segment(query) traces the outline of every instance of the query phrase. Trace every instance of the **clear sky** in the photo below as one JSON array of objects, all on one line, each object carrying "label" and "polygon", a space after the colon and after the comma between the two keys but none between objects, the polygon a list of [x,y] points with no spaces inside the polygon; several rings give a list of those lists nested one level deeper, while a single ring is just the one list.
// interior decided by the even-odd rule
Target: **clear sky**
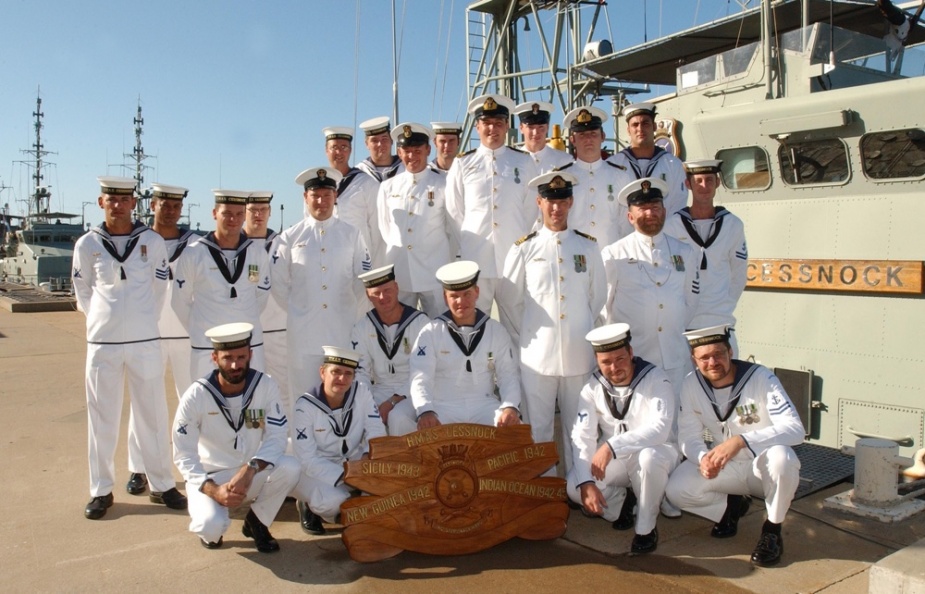
[{"label": "clear sky", "polygon": [[[15,162],[30,158],[19,150],[32,147],[36,92],[41,89],[44,117],[43,141],[55,166],[47,168],[45,183],[53,188],[52,208],[79,214],[85,201],[87,222],[98,223],[101,215],[95,203],[99,175],[133,175],[121,167],[134,145],[133,120],[140,97],[144,120],[143,147],[150,156],[145,180],[190,187],[191,220],[211,229],[212,188],[274,190],[274,205],[285,204],[285,226],[293,224],[301,212],[301,191],[292,181],[303,168],[325,164],[321,128],[330,125],[352,126],[372,116],[392,114],[392,59],[391,2],[387,0],[191,0],[81,0],[2,0],[0,18],[0,183],[10,187],[0,197],[17,215],[32,187],[28,169]],[[400,43],[399,119],[423,122],[464,119],[466,100],[466,0],[395,0]],[[658,36],[740,11],[738,0],[611,0],[599,28],[602,38],[609,29],[615,48],[627,47]],[[540,51],[535,26],[532,34],[521,33],[522,48]],[[354,143],[354,163],[367,156],[361,136]],[[522,67],[541,67],[540,59],[524,51]],[[271,227],[280,228],[279,210],[275,207]],[[551,32],[552,12],[543,11],[543,19]]]}]

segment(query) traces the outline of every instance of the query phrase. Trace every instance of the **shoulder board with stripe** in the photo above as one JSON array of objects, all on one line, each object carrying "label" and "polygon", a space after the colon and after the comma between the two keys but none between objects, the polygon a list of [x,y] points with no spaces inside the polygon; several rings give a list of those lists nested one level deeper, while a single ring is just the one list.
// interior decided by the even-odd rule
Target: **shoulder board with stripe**
[{"label": "shoulder board with stripe", "polygon": [[531,154],[529,152],[522,149],[515,147],[511,146],[507,148],[509,148],[514,151],[523,154],[527,155]]},{"label": "shoulder board with stripe", "polygon": [[562,171],[567,169],[571,167],[576,163],[574,161],[565,165],[558,167],[553,168],[553,171]]},{"label": "shoulder board with stripe", "polygon": [[461,157],[465,157],[470,155],[476,152],[477,148],[474,148],[460,154],[459,156]]},{"label": "shoulder board with stripe", "polygon": [[605,160],[605,162],[609,165],[622,171],[626,171],[627,167],[614,163],[609,160]]},{"label": "shoulder board with stripe", "polygon": [[597,239],[595,237],[585,233],[575,230],[574,231],[575,233],[580,236],[590,240],[597,243]]},{"label": "shoulder board with stripe", "polygon": [[514,245],[518,246],[529,240],[533,238],[538,234],[535,230],[534,232],[522,237],[519,239],[515,241]]}]

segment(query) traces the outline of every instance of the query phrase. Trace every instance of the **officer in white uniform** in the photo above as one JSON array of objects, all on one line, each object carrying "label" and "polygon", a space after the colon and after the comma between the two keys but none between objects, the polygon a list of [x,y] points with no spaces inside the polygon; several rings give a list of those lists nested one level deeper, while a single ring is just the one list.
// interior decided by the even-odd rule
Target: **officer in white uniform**
[{"label": "officer in white uniform", "polygon": [[287,442],[288,420],[281,403],[278,385],[272,378],[250,367],[252,324],[232,323],[209,329],[206,334],[214,346],[211,357],[215,367],[211,373],[193,383],[182,398],[175,417],[173,429],[174,461],[186,481],[189,494],[190,531],[197,535],[205,548],[214,549],[222,546],[224,534],[230,526],[229,509],[251,504],[243,528],[243,535],[254,539],[258,551],[266,553],[280,550],[269,529],[286,497],[298,480],[300,469],[297,459],[284,455]]},{"label": "officer in white uniform", "polygon": [[572,162],[572,156],[566,152],[552,148],[547,143],[549,124],[554,107],[551,103],[540,101],[522,103],[516,106],[513,113],[519,117],[519,130],[523,138],[523,149],[529,153],[535,163],[538,174],[542,174],[564,166]]},{"label": "officer in white uniform", "polygon": [[448,174],[446,194],[448,212],[453,220],[462,258],[476,262],[481,270],[479,308],[487,312],[491,311],[497,279],[502,275],[504,260],[513,243],[532,229],[538,217],[534,196],[526,184],[538,174],[535,163],[527,153],[504,145],[513,103],[509,98],[499,95],[484,95],[469,101],[468,110],[474,117],[481,146],[458,156]]},{"label": "officer in white uniform", "polygon": [[607,278],[608,296],[604,313],[607,323],[620,322],[629,323],[633,329],[635,354],[658,366],[666,372],[677,394],[691,366],[687,345],[682,335],[697,308],[699,287],[697,261],[691,248],[662,232],[666,214],[662,202],[666,187],[660,179],[653,178],[635,181],[622,188],[617,199],[628,208],[628,218],[635,230],[632,234],[605,248],[602,253]]},{"label": "officer in white uniform", "polygon": [[[325,137],[325,151],[330,166],[338,170],[342,176],[337,188],[337,198],[334,216],[353,226],[359,230],[370,253],[372,261],[378,263],[384,255],[384,246],[378,230],[377,206],[376,202],[379,188],[379,180],[358,168],[349,166],[352,151],[353,129],[345,127],[329,127],[322,130]],[[306,207],[305,216],[310,216]]]},{"label": "officer in white uniform", "polygon": [[[764,497],[767,516],[758,543],[751,557],[753,564],[764,566],[777,564],[783,551],[781,527],[799,483],[800,462],[792,447],[802,443],[805,433],[797,412],[777,377],[768,369],[760,365],[732,358],[728,327],[724,325],[685,333],[697,369],[686,378],[681,393],[681,412],[679,422],[679,442],[686,459],[671,476],[667,489],[669,499],[684,510],[715,521],[711,536],[719,538],[733,537],[737,532],[737,521],[749,508],[748,495]],[[705,429],[713,437],[712,447],[703,440]]]},{"label": "officer in white uniform", "polygon": [[566,115],[563,125],[568,129],[570,141],[576,155],[574,162],[561,168],[577,178],[578,186],[575,191],[573,207],[570,214],[569,227],[588,233],[597,238],[602,249],[632,232],[632,226],[627,222],[626,207],[617,201],[618,192],[635,178],[624,166],[602,159],[602,149],[605,138],[602,124],[608,120],[608,115],[595,106],[575,108]]},{"label": "officer in white uniform", "polygon": [[[699,160],[685,162],[685,169],[687,173],[686,186],[691,192],[691,206],[683,208],[667,219],[665,233],[686,243],[699,253],[700,299],[697,313],[689,324],[689,328],[701,328],[724,324],[732,327],[735,323],[734,311],[746,284],[748,254],[743,221],[728,210],[714,205],[714,198],[720,183],[721,160]],[[734,332],[730,337],[734,356],[738,352]]]},{"label": "officer in white uniform", "polygon": [[436,153],[435,158],[431,161],[430,166],[444,172],[448,172],[459,151],[461,137],[463,129],[463,124],[458,122],[431,122],[431,128],[434,134],[433,143]]},{"label": "officer in white uniform", "polygon": [[[151,207],[153,214],[152,229],[164,238],[168,256],[169,271],[166,295],[158,322],[162,355],[165,365],[169,361],[178,400],[190,383],[190,346],[188,334],[171,307],[170,300],[173,284],[173,268],[177,259],[191,240],[197,237],[191,230],[182,230],[177,226],[182,213],[183,201],[189,191],[185,188],[156,183],[152,187]],[[139,441],[136,433],[134,412],[130,406],[128,429],[128,464],[131,475],[125,489],[129,494],[136,495],[146,492],[147,484]]]},{"label": "officer in white uniform", "polygon": [[294,421],[294,449],[302,465],[302,472],[294,493],[299,501],[300,519],[304,530],[312,534],[325,534],[320,518],[332,524],[338,521],[341,504],[350,497],[350,489],[343,481],[345,462],[368,457],[370,439],[385,435],[385,429],[367,384],[354,380],[360,356],[356,351],[324,345],[324,362],[320,369],[321,382],[297,400]]},{"label": "officer in white uniform", "polygon": [[510,337],[502,325],[477,308],[479,268],[475,262],[463,260],[439,268],[436,275],[443,286],[448,310],[426,325],[421,331],[412,349],[411,366],[411,399],[416,413],[418,430],[451,423],[475,423],[500,426],[520,424],[521,385]]},{"label": "officer in white uniform", "polygon": [[428,160],[432,130],[418,123],[404,123],[394,128],[391,134],[406,170],[380,184],[378,196],[378,229],[386,245],[384,262],[394,266],[395,275],[402,292],[398,299],[414,307],[420,302],[422,310],[432,317],[445,311],[441,288],[434,275],[439,267],[451,261],[450,240],[453,236],[450,218],[447,213],[445,195],[446,175],[441,171],[428,167]]},{"label": "officer in white uniform", "polygon": [[401,435],[413,432],[416,428],[416,416],[410,400],[410,360],[414,343],[422,328],[430,321],[423,312],[399,301],[400,288],[392,266],[388,265],[360,275],[359,279],[363,282],[368,300],[374,306],[353,327],[351,335],[351,347],[361,355],[356,373],[358,381],[366,383],[370,388],[382,419],[392,434]]},{"label": "officer in white uniform", "polygon": [[621,529],[617,522],[627,487],[631,485],[638,496],[638,510],[631,550],[635,555],[656,551],[658,540],[656,521],[671,471],[677,466],[680,456],[676,446],[669,441],[675,407],[673,390],[666,376],[658,367],[633,355],[629,324],[617,323],[594,329],[585,337],[593,346],[598,367],[581,391],[577,413],[571,433],[574,450],[574,464],[566,479],[569,498],[582,505],[587,512],[601,516]]},{"label": "officer in white uniform", "polygon": [[191,345],[191,372],[194,377],[203,377],[213,369],[212,346],[205,333],[209,328],[236,321],[246,321],[254,326],[252,366],[259,370],[265,371],[262,329],[260,317],[269,297],[271,286],[269,258],[262,241],[250,240],[243,231],[247,198],[251,192],[228,190],[212,190],[216,200],[212,215],[216,221],[216,230],[192,242],[176,262],[172,307],[189,332]]},{"label": "officer in white uniform", "polygon": [[392,144],[390,120],[387,116],[379,116],[364,121],[358,126],[364,131],[365,143],[370,156],[357,164],[358,168],[374,178],[378,183],[391,178],[403,171],[403,165],[398,156],[392,154]]},{"label": "officer in white uniform", "polygon": [[163,377],[163,360],[159,340],[158,321],[163,305],[169,273],[167,253],[163,238],[140,222],[133,223],[135,180],[129,178],[101,177],[98,205],[104,212],[105,222],[77,239],[74,250],[72,280],[78,307],[87,317],[87,341],[86,385],[89,441],[90,500],[85,509],[85,518],[100,519],[113,504],[114,459],[120,424],[124,389],[127,380],[142,465],[152,489],[149,499],[175,509],[185,509],[188,501],[176,488],[170,465],[168,433],[169,423]]},{"label": "officer in white uniform", "polygon": [[[263,332],[265,373],[274,378],[280,388],[282,400],[286,414],[291,418],[293,399],[288,388],[288,345],[286,332],[287,324],[287,311],[274,300],[269,298],[260,316],[260,320]],[[273,192],[268,191],[251,192],[247,199],[244,233],[256,242],[263,241],[263,246],[268,256],[274,253],[276,239],[279,234],[268,226],[272,211]]]},{"label": "officer in white uniform", "polygon": [[537,191],[537,203],[543,218],[543,227],[518,240],[509,251],[497,295],[500,318],[519,354],[524,400],[523,410],[525,421],[531,423],[533,439],[536,443],[553,441],[556,405],[558,401],[565,437],[562,458],[566,469],[571,467],[570,444],[567,435],[576,414],[579,392],[595,366],[593,351],[583,336],[594,327],[606,299],[607,287],[599,246],[593,237],[569,228],[568,222],[576,178],[569,173],[554,171],[534,178],[527,185]]},{"label": "officer in white uniform", "polygon": [[622,113],[626,122],[630,145],[611,157],[609,161],[624,168],[637,179],[648,178],[658,178],[666,184],[665,208],[668,216],[687,205],[687,191],[685,185],[685,174],[682,161],[655,143],[655,126],[656,106],[651,103],[638,103],[625,106]]},{"label": "officer in white uniform", "polygon": [[342,178],[336,169],[324,166],[307,169],[297,176],[296,183],[304,189],[303,196],[310,215],[280,234],[272,260],[274,297],[288,312],[289,378],[293,395],[300,395],[312,388],[317,381],[317,372],[322,362],[324,344],[345,344],[356,321],[366,309],[362,285],[356,276],[371,269],[370,259],[361,234],[355,227],[333,216],[337,185]]}]

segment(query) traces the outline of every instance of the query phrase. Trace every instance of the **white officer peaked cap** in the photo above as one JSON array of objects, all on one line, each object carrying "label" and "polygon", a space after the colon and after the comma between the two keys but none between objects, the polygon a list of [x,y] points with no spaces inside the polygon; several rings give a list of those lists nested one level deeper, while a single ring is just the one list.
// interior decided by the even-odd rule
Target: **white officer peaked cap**
[{"label": "white officer peaked cap", "polygon": [[716,174],[720,173],[721,169],[722,160],[712,159],[703,159],[699,160],[695,160],[685,161],[683,165],[686,173],[691,175],[700,174],[707,174],[712,173]]},{"label": "white officer peaked cap", "polygon": [[467,107],[467,112],[474,115],[476,119],[483,117],[509,117],[515,106],[513,101],[509,98],[503,95],[497,94],[487,94],[475,98],[470,101]]},{"label": "white officer peaked cap", "polygon": [[395,279],[394,266],[390,264],[358,275],[358,279],[363,283],[365,288],[373,288],[387,283]]},{"label": "white officer peaked cap", "polygon": [[642,178],[629,183],[621,189],[618,195],[618,201],[621,205],[626,206],[646,203],[658,200],[663,200],[668,193],[668,187],[665,181],[658,178]]},{"label": "white officer peaked cap", "polygon": [[572,188],[579,183],[577,177],[570,173],[563,171],[556,171],[554,170],[531,179],[528,183],[528,188],[536,188],[539,195],[548,199],[561,199],[568,198],[573,196]]},{"label": "white officer peaked cap", "polygon": [[461,135],[464,125],[459,122],[431,122],[430,125],[435,135],[444,134],[450,134]]},{"label": "white officer peaked cap", "polygon": [[591,343],[592,347],[595,352],[609,352],[621,348],[630,344],[631,337],[630,326],[625,323],[614,323],[593,329],[585,335],[585,339]]},{"label": "white officer peaked cap", "polygon": [[183,200],[188,194],[189,189],[182,187],[169,185],[158,183],[152,183],[152,198],[174,200]]},{"label": "white officer peaked cap", "polygon": [[245,205],[251,193],[250,191],[229,190],[223,189],[212,189],[215,204],[236,204]]},{"label": "white officer peaked cap", "polygon": [[390,137],[399,147],[418,146],[428,144],[433,137],[433,131],[428,127],[424,125],[412,122],[405,122],[394,127],[391,131]]},{"label": "white officer peaked cap", "polygon": [[656,108],[654,103],[636,103],[627,105],[623,108],[622,113],[625,120],[627,121],[636,115],[643,114],[647,114],[654,118],[656,114]]},{"label": "white officer peaked cap", "polygon": [[343,139],[346,140],[353,141],[354,130],[348,127],[333,126],[331,127],[327,127],[322,130],[325,140]]},{"label": "white officer peaked cap", "polygon": [[313,188],[326,187],[336,189],[343,177],[341,173],[335,168],[325,165],[326,166],[312,167],[301,172],[295,179],[295,183],[303,187],[305,191]]},{"label": "white officer peaked cap", "polygon": [[364,132],[365,136],[372,136],[389,133],[390,129],[390,120],[388,116],[379,116],[366,120],[358,125]]},{"label": "white officer peaked cap", "polygon": [[358,366],[361,355],[359,352],[349,349],[332,346],[322,346],[324,354],[324,363],[345,366],[356,370]]},{"label": "white officer peaked cap", "polygon": [[464,290],[477,284],[479,274],[480,270],[476,262],[465,260],[462,260],[441,266],[436,272],[436,278],[443,286],[444,290],[455,291]]},{"label": "white officer peaked cap", "polygon": [[683,333],[689,344],[692,349],[696,347],[701,346],[728,341],[730,337],[730,333],[732,326],[728,324],[714,326],[688,331]]},{"label": "white officer peaked cap", "polygon": [[529,101],[516,105],[512,113],[519,116],[520,123],[531,124],[549,124],[551,114],[555,109],[552,103],[541,101]]},{"label": "white officer peaked cap", "polygon": [[115,195],[133,195],[136,184],[136,180],[132,178],[117,177],[109,176],[102,176],[97,178],[100,185],[102,194]]},{"label": "white officer peaked cap", "polygon": [[609,119],[608,114],[599,108],[591,106],[584,106],[571,110],[565,117],[563,121],[564,127],[573,132],[592,130],[602,128],[602,124]]},{"label": "white officer peaked cap", "polygon": [[253,329],[253,325],[245,322],[238,322],[221,325],[211,328],[205,332],[206,337],[210,339],[214,350],[218,351],[223,350],[231,350],[250,345]]}]

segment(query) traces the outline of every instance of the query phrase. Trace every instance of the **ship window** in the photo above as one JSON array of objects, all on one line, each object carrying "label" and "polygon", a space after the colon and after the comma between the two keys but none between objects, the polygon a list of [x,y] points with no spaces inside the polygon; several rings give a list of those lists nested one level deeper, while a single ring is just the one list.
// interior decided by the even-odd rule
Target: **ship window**
[{"label": "ship window", "polygon": [[837,139],[783,142],[778,151],[782,177],[786,184],[795,185],[843,183],[848,182],[849,174],[847,146]]},{"label": "ship window", "polygon": [[925,175],[925,131],[918,129],[906,129],[893,131],[865,134],[860,141],[862,163],[865,175],[873,179],[916,178]]},{"label": "ship window", "polygon": [[731,190],[753,190],[766,189],[770,184],[769,160],[766,151],[760,147],[752,146],[730,149],[725,149],[718,152],[715,157],[722,160],[721,173],[724,186]]}]

